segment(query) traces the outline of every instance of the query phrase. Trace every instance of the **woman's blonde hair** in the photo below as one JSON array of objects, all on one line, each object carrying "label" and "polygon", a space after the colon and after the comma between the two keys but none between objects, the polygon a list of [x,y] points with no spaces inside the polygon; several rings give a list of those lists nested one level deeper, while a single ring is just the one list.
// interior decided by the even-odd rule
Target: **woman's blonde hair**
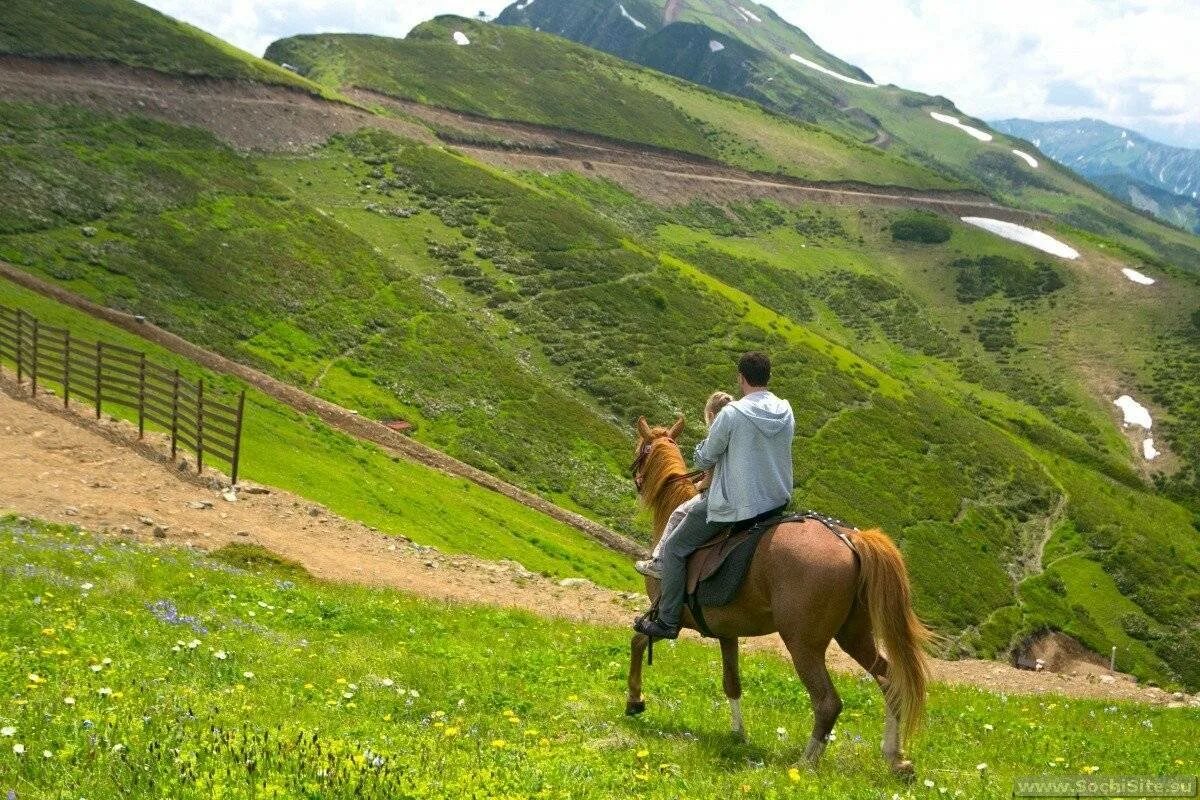
[{"label": "woman's blonde hair", "polygon": [[707,400],[704,409],[705,420],[707,425],[711,425],[717,414],[728,404],[735,399],[728,392],[718,391],[712,394]]}]

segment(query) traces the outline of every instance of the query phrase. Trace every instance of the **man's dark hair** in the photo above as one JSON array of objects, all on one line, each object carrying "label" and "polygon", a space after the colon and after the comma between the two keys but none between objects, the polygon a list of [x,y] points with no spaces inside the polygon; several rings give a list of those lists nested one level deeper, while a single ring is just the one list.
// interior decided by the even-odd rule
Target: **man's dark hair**
[{"label": "man's dark hair", "polygon": [[759,352],[747,352],[738,361],[738,371],[751,386],[766,386],[769,382],[771,370],[770,359],[766,354]]}]

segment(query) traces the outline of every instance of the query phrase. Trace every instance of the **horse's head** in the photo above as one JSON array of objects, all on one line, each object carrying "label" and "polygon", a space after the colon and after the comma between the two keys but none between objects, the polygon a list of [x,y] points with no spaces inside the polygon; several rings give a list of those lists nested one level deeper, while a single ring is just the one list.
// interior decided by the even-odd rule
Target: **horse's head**
[{"label": "horse's head", "polygon": [[670,428],[660,426],[650,427],[645,418],[640,416],[637,423],[638,438],[635,453],[635,458],[631,467],[631,474],[637,489],[640,495],[645,484],[651,455],[655,450],[659,442],[665,442],[678,456],[678,449],[676,439],[683,429],[685,420],[682,414]]}]

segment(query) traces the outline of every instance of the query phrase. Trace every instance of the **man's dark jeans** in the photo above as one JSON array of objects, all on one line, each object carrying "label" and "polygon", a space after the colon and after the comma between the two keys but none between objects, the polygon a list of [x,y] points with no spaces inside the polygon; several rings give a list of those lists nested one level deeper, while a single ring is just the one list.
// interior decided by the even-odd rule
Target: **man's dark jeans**
[{"label": "man's dark jeans", "polygon": [[664,547],[661,556],[662,576],[658,614],[658,619],[665,624],[678,627],[686,589],[686,561],[690,554],[729,525],[729,522],[707,522],[707,496],[691,509]]}]

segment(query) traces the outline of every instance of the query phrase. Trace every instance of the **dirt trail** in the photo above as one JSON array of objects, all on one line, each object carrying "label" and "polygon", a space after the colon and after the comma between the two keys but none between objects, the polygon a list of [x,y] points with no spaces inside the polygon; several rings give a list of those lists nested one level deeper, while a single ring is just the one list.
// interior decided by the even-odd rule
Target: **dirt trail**
[{"label": "dirt trail", "polygon": [[386,427],[381,423],[324,400],[248,366],[196,345],[147,321],[140,321],[132,315],[104,307],[66,289],[0,260],[0,277],[40,293],[162,346],[212,370],[237,377],[271,397],[305,414],[314,414],[333,427],[383,449],[451,475],[465,478],[579,530],[617,552],[640,556],[644,548],[639,544],[579,514],[562,508],[541,497]]},{"label": "dirt trail", "polygon": [[785,202],[812,202],[921,208],[955,216],[980,215],[1026,224],[1037,223],[1042,215],[1001,206],[979,194],[966,191],[924,191],[893,187],[874,187],[863,184],[808,181],[784,176],[765,176],[741,170],[702,157],[648,146],[620,142],[593,135],[519,122],[501,121],[398,99],[366,89],[345,86],[343,94],[364,106],[380,106],[424,121],[443,131],[455,131],[465,140],[449,142],[454,147],[484,162],[515,169],[555,172],[567,170],[609,178],[635,194],[654,202],[674,205],[693,197],[722,203],[732,200],[771,198]]},{"label": "dirt trail", "polygon": [[327,101],[298,89],[233,80],[171,76],[148,69],[129,68],[102,62],[82,62],[31,58],[0,56],[0,100],[75,105],[108,113],[139,114],[172,123],[204,128],[238,150],[302,151],[324,143],[333,133],[348,132],[367,126],[388,129],[402,136],[433,142],[429,129],[408,121],[377,116],[345,103]]},{"label": "dirt trail", "polygon": [[[206,483],[169,465],[163,440],[151,436],[139,444],[133,425],[107,419],[99,422],[75,412],[63,412],[59,399],[46,395],[32,402],[7,371],[0,379],[0,510],[166,545],[184,545],[210,550],[232,542],[255,543],[300,563],[317,578],[392,587],[436,600],[487,604],[522,609],[543,616],[624,627],[646,599],[587,584],[563,586],[510,562],[489,562],[469,556],[450,556],[341,518],[303,498],[271,488],[268,495],[243,492],[231,503]],[[1192,703],[1200,707],[1200,699],[1178,698],[1091,664],[1066,673],[1030,673],[992,661],[934,661],[935,679],[1011,694],[1059,693],[1071,696],[1128,700],[1159,704]],[[828,656],[832,667],[845,673],[859,671],[835,645]],[[781,650],[777,637],[751,641],[753,647]]]},{"label": "dirt trail", "polygon": [[723,201],[766,197],[782,201],[881,205],[922,208],[953,215],[982,215],[1023,223],[1039,220],[1038,215],[1000,206],[975,193],[906,190],[902,188],[816,182],[744,172],[700,157],[650,147],[627,144],[597,136],[522,123],[498,121],[399,100],[367,90],[346,89],[343,94],[364,106],[385,106],[402,117],[376,115],[347,103],[329,101],[292,88],[221,79],[176,76],[106,63],[0,56],[0,100],[74,105],[109,113],[140,114],[168,122],[204,128],[240,151],[301,152],[324,143],[331,135],[369,127],[382,128],[429,144],[438,141],[422,122],[475,134],[481,142],[454,145],[481,160],[500,166],[530,170],[591,172],[615,181],[651,201],[673,203],[695,198]]}]

